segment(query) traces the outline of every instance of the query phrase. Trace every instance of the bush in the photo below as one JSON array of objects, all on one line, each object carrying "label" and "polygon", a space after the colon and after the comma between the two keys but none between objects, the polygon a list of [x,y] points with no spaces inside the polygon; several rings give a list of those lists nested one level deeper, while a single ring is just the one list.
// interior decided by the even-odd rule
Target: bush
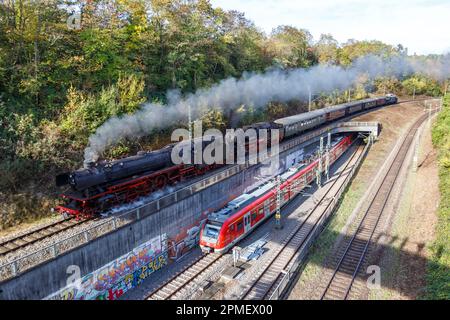
[{"label": "bush", "polygon": [[439,85],[436,81],[430,79],[422,76],[416,75],[412,77],[403,81],[402,80],[402,85],[406,94],[411,95],[415,94],[418,95],[422,94],[432,96],[439,96],[441,93],[441,89]]},{"label": "bush", "polygon": [[89,136],[102,124],[111,117],[135,112],[145,100],[143,93],[144,87],[144,81],[133,74],[125,77],[120,77],[117,83],[107,88],[103,88],[99,94],[86,94],[71,87],[68,91],[67,98],[67,103],[61,116],[61,122],[60,127],[63,133],[68,136],[79,144],[85,144]]},{"label": "bush", "polygon": [[427,288],[425,298],[432,299],[450,299],[450,225],[450,129],[450,95],[447,95],[444,100],[444,106],[432,130],[432,139],[434,146],[438,149],[439,172],[440,203],[438,211],[438,222],[436,230],[436,238],[431,247],[432,255],[428,265],[427,280]]},{"label": "bush", "polygon": [[[49,208],[54,203],[57,192],[54,185],[54,177],[57,173],[77,168],[82,160],[83,149],[87,142],[89,135],[95,131],[104,121],[113,116],[134,112],[146,100],[143,95],[144,85],[143,80],[134,75],[120,77],[117,83],[101,90],[98,94],[86,94],[73,88],[68,89],[67,102],[59,118],[52,120],[41,119],[32,112],[24,113],[12,112],[6,108],[5,103],[0,101],[0,195],[5,197],[0,203],[1,214],[0,219],[0,229],[47,214],[51,211],[36,210],[36,208]],[[129,152],[129,145],[122,144],[110,150],[109,156],[114,157],[122,156]]]}]

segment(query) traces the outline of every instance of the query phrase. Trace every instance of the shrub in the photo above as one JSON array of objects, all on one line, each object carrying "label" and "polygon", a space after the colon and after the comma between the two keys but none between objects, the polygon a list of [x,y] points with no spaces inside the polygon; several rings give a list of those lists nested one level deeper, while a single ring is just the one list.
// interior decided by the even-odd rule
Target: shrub
[{"label": "shrub", "polygon": [[428,264],[427,279],[427,285],[425,298],[432,299],[450,299],[450,224],[450,128],[450,95],[447,95],[444,100],[443,110],[440,113],[432,131],[432,139],[434,146],[438,149],[439,172],[440,203],[438,211],[438,223],[436,229],[436,238],[431,247],[432,256]]}]

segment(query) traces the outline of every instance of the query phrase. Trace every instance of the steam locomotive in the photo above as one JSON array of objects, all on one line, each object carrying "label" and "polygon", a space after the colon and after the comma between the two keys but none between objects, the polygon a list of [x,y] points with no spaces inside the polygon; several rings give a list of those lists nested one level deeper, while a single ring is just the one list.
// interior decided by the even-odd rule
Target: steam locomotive
[{"label": "steam locomotive", "polygon": [[[65,216],[92,216],[107,211],[116,206],[134,201],[140,197],[148,195],[164,187],[205,173],[222,165],[217,163],[209,164],[174,164],[171,159],[171,154],[175,144],[171,144],[159,150],[148,152],[140,152],[136,155],[113,161],[102,161],[89,164],[84,168],[56,176],[56,185],[60,187],[68,184],[73,191],[61,195],[65,203],[54,209]],[[279,119],[272,122],[262,122],[244,127],[244,129],[280,129],[280,140],[285,140],[326,123],[367,109],[397,103],[397,96],[389,94],[385,96],[355,101]],[[204,147],[214,140],[202,141]]]}]

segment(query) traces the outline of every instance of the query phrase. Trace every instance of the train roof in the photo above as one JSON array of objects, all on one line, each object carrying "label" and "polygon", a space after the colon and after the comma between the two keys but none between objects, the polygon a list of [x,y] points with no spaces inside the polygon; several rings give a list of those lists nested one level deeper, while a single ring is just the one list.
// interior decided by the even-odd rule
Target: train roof
[{"label": "train roof", "polygon": [[274,120],[274,122],[278,124],[287,125],[295,123],[312,119],[325,114],[326,112],[322,109],[317,109],[319,110],[314,110],[310,112],[307,112],[292,116]]},{"label": "train roof", "polygon": [[[226,206],[219,210],[214,212],[209,216],[208,221],[212,222],[223,223],[227,219],[237,212],[261,197],[263,195],[274,188],[277,182],[273,179],[259,186],[248,193],[243,194],[228,203]],[[304,164],[300,164],[294,168],[290,168],[285,172],[280,175],[282,181],[288,180],[287,179],[307,165]]]},{"label": "train roof", "polygon": [[254,200],[254,195],[246,193],[245,193],[236,198],[229,202],[226,206],[219,210],[214,212],[209,216],[208,220],[212,222],[217,222],[222,223],[233,214]]},{"label": "train roof", "polygon": [[375,98],[369,98],[360,100],[356,100],[341,104],[325,107],[321,109],[314,110],[310,112],[307,112],[292,116],[282,118],[274,120],[274,123],[285,125],[288,125],[307,120],[323,115],[324,115],[331,110],[341,110],[346,108],[352,106],[362,103],[374,101],[383,97],[377,97]]}]

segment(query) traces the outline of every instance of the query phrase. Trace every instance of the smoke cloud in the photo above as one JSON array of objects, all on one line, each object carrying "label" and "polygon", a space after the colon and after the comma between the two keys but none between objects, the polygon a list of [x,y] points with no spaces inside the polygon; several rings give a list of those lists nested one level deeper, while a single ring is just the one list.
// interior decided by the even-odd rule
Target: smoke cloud
[{"label": "smoke cloud", "polygon": [[263,107],[272,101],[287,102],[294,99],[307,100],[310,92],[315,93],[327,93],[337,90],[345,90],[355,85],[359,77],[363,75],[369,80],[379,77],[393,76],[399,78],[415,73],[420,73],[441,81],[450,76],[450,55],[434,59],[421,60],[411,57],[395,56],[385,60],[372,54],[355,60],[353,64],[346,68],[332,65],[319,65],[306,69],[279,70],[262,73],[245,73],[241,79],[231,78],[225,79],[209,88],[198,90],[194,93],[183,96],[177,91],[172,90],[167,93],[168,101],[166,105],[151,103],[145,104],[134,114],[110,118],[89,138],[89,144],[85,151],[85,163],[96,161],[105,150],[124,138],[133,138],[148,135],[155,129],[160,129],[179,121],[186,121],[188,117],[188,105],[191,109],[192,120],[196,118],[209,108],[213,107],[222,110],[234,109],[242,105],[250,105],[256,108]]}]

